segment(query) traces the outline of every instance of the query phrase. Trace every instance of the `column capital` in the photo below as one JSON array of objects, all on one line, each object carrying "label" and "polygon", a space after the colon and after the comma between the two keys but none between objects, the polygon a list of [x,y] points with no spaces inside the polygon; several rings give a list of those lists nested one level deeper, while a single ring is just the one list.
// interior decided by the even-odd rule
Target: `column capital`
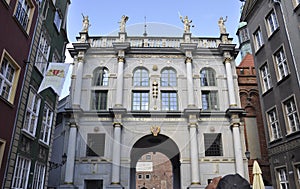
[{"label": "column capital", "polygon": [[78,126],[76,122],[70,122],[69,125],[70,128],[78,128]]},{"label": "column capital", "polygon": [[192,63],[193,61],[192,57],[186,57],[185,62],[186,63]]},{"label": "column capital", "polygon": [[118,58],[118,62],[122,62],[125,63],[125,57],[123,56],[118,56],[117,60]]}]

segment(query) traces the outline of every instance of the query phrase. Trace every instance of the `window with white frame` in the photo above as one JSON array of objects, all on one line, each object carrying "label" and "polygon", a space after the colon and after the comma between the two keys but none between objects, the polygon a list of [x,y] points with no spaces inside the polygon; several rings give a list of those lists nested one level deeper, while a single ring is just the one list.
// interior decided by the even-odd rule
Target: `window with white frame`
[{"label": "window with white frame", "polygon": [[279,27],[276,15],[274,10],[273,9],[267,17],[266,16],[267,29],[269,36]]},{"label": "window with white frame", "polygon": [[296,177],[297,180],[297,183],[300,188],[300,164],[296,165],[295,164],[296,175],[297,179]]},{"label": "window with white frame", "polygon": [[275,108],[273,109],[268,112],[267,111],[268,119],[268,125],[270,133],[270,137],[271,141],[278,139],[282,137],[281,132],[279,125],[279,123],[276,109]]},{"label": "window with white frame", "polygon": [[148,71],[144,68],[138,68],[134,71],[133,78],[133,85],[136,86],[149,86],[149,76]]},{"label": "window with white frame", "polygon": [[211,68],[203,68],[200,72],[200,76],[201,86],[216,86],[216,82],[215,71]]},{"label": "window with white frame", "polygon": [[38,162],[35,164],[34,175],[32,187],[32,189],[43,189],[44,184],[45,170],[45,165],[42,164]]},{"label": "window with white frame", "polygon": [[91,96],[92,94],[91,99],[92,110],[106,110],[107,108],[107,97],[108,91],[106,90],[93,90]]},{"label": "window with white frame", "polygon": [[177,84],[176,71],[174,69],[170,68],[165,68],[167,69],[163,69],[161,73],[161,86],[165,87],[169,86],[172,87],[177,86]]},{"label": "window with white frame", "polygon": [[50,46],[48,42],[44,33],[45,32],[42,32],[40,38],[38,47],[37,52],[36,60],[35,65],[42,74],[44,74],[46,72],[47,66],[50,50]]},{"label": "window with white frame", "polygon": [[132,98],[132,110],[135,111],[144,111],[149,110],[149,92],[147,91],[133,91],[132,96],[133,100]]},{"label": "window with white frame", "polygon": [[262,47],[264,43],[261,30],[260,31],[260,27],[253,35],[254,39],[255,50],[257,51],[258,50]]},{"label": "window with white frame", "polygon": [[247,27],[244,28],[239,31],[239,37],[240,43],[242,43],[248,40],[249,40],[249,36]]},{"label": "window with white frame", "polygon": [[265,64],[260,68],[260,73],[263,92],[265,92],[269,90],[271,87],[272,89],[271,77],[268,66],[269,65]]},{"label": "window with white frame", "polygon": [[56,10],[54,19],[54,23],[58,31],[59,33],[60,31],[62,20],[61,16],[58,10]]},{"label": "window with white frame", "polygon": [[297,110],[295,102],[293,97],[284,102],[284,107],[285,115],[287,122],[287,124],[286,124],[288,128],[286,129],[291,133],[292,133],[300,130],[299,116]]},{"label": "window with white frame", "polygon": [[43,119],[40,134],[40,141],[41,141],[46,144],[49,145],[50,139],[51,131],[53,116],[53,110],[47,105],[44,106]]},{"label": "window with white frame", "polygon": [[278,180],[280,187],[280,189],[289,189],[289,184],[287,176],[288,176],[286,172],[286,169],[284,168],[279,168],[281,169],[277,169]]},{"label": "window with white frame", "polygon": [[21,70],[21,68],[16,62],[8,53],[6,50],[3,50],[2,57],[0,57],[0,96],[12,104],[14,103],[15,95],[16,95],[16,91]]},{"label": "window with white frame", "polygon": [[27,189],[29,175],[31,162],[29,159],[23,157],[18,155],[17,157],[12,180],[12,188],[15,189]]},{"label": "window with white frame", "polygon": [[1,139],[0,137],[0,169],[1,167],[3,158],[6,145],[6,141]]},{"label": "window with white frame", "polygon": [[14,80],[15,72],[16,72],[14,66],[10,63],[8,59],[4,57],[1,63],[0,72],[0,94],[4,99],[9,100],[11,95]]},{"label": "window with white frame", "polygon": [[30,134],[30,135],[35,136],[36,132],[37,122],[38,124],[38,118],[41,101],[40,97],[37,94],[33,89],[30,89],[29,95],[27,100],[27,104],[25,117],[25,121],[23,126],[23,130]]},{"label": "window with white frame", "polygon": [[201,91],[202,95],[201,93],[202,103],[202,109],[205,110],[218,110],[219,106],[218,108],[218,99],[217,95],[218,95],[217,91]]},{"label": "window with white frame", "polygon": [[275,64],[276,62],[276,66],[277,70],[276,68],[278,79],[279,81],[286,77],[289,73],[288,68],[287,61],[283,48],[281,48],[274,54]]},{"label": "window with white frame", "polygon": [[161,109],[164,110],[171,111],[178,110],[177,93],[173,91],[162,91],[161,94]]},{"label": "window with white frame", "polygon": [[18,21],[25,31],[27,31],[28,27],[28,24],[30,20],[30,15],[32,10],[32,6],[30,2],[31,1],[25,0],[18,0],[18,1],[15,13],[14,15],[15,17]]},{"label": "window with white frame", "polygon": [[93,85],[96,86],[108,86],[108,81],[109,79],[108,74],[109,76],[108,72],[108,69],[104,67],[100,67],[96,68],[93,72]]}]

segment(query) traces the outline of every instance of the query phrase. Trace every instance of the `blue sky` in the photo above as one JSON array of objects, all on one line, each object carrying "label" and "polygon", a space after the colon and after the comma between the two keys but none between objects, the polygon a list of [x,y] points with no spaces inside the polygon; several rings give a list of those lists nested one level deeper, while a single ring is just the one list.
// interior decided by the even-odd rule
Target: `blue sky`
[{"label": "blue sky", "polygon": [[75,37],[78,36],[82,28],[82,14],[89,16],[91,26],[89,30],[89,35],[107,35],[114,31],[118,30],[119,25],[118,23],[122,15],[126,15],[130,17],[127,23],[127,27],[139,24],[141,25],[141,29],[140,36],[143,32],[144,17],[146,17],[148,23],[152,22],[171,25],[175,27],[184,28],[179,18],[179,13],[183,16],[187,16],[193,21],[192,23],[195,27],[191,28],[192,36],[196,36],[203,37],[207,36],[214,37],[219,37],[219,29],[217,24],[218,20],[221,16],[228,16],[226,27],[229,34],[236,39],[236,32],[239,21],[241,2],[238,0],[210,0],[206,1],[200,0],[132,0],[123,1],[119,0],[73,0],[71,3],[68,15],[68,36],[70,42],[75,42]]}]

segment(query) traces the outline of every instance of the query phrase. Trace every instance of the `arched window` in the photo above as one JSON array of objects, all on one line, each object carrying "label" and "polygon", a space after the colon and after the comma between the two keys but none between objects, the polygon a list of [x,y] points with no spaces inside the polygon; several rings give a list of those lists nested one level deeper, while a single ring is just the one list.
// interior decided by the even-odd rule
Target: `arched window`
[{"label": "arched window", "polygon": [[133,85],[136,86],[149,86],[149,76],[148,71],[144,68],[138,68],[134,71],[133,78]]},{"label": "arched window", "polygon": [[170,68],[165,68],[167,69],[163,69],[161,73],[161,86],[177,86],[176,71],[174,69]]},{"label": "arched window", "polygon": [[93,73],[93,85],[96,86],[108,86],[108,69],[104,67],[99,67],[95,69]]},{"label": "arched window", "polygon": [[216,86],[216,82],[215,71],[211,68],[203,68],[200,72],[201,87],[202,86]]}]

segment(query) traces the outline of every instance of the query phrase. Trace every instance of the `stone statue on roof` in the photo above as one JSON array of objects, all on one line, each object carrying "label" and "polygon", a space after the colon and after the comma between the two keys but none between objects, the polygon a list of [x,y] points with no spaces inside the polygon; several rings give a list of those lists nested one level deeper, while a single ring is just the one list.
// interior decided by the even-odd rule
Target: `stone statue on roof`
[{"label": "stone statue on roof", "polygon": [[189,20],[187,15],[186,17],[185,15],[184,19],[181,15],[180,18],[182,22],[184,25],[184,32],[186,33],[190,33],[190,29],[191,25],[190,25],[192,22],[192,20]]},{"label": "stone statue on roof", "polygon": [[223,17],[220,17],[219,22],[218,20],[218,25],[220,30],[220,34],[225,34],[226,32],[225,22],[226,22],[228,17],[226,15],[226,17],[224,20]]},{"label": "stone statue on roof", "polygon": [[82,13],[83,19],[83,23],[82,32],[88,32],[88,30],[91,25],[90,26],[88,16],[84,16]]},{"label": "stone statue on roof", "polygon": [[120,22],[119,21],[120,27],[120,32],[125,32],[126,24],[127,20],[128,22],[129,17],[125,15],[123,15]]}]

